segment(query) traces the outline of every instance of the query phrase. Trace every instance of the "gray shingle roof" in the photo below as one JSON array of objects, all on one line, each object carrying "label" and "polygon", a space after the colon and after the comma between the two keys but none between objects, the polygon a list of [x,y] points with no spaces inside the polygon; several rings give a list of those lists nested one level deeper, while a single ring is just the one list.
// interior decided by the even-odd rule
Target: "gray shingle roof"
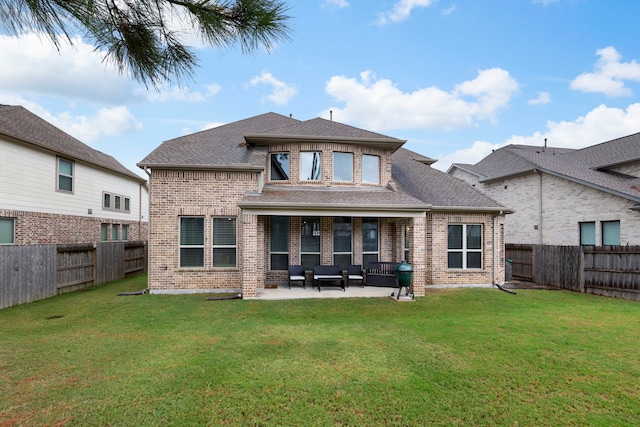
[{"label": "gray shingle roof", "polygon": [[341,188],[298,187],[266,186],[261,193],[246,194],[239,206],[251,206],[292,208],[315,208],[320,207],[338,209],[379,210],[385,209],[390,210],[425,210],[429,207],[422,201],[404,192],[381,187]]},{"label": "gray shingle roof", "polygon": [[298,123],[298,120],[274,113],[267,113],[192,134],[165,141],[138,164],[141,167],[228,167],[236,165],[247,165],[253,167],[265,167],[266,150],[261,148],[247,149],[244,135],[248,133],[257,133]]},{"label": "gray shingle roof", "polygon": [[141,182],[145,182],[145,180],[119,163],[115,158],[90,147],[34,114],[21,106],[0,105],[0,134],[19,140],[25,143],[43,148],[73,159],[83,161],[135,179]]},{"label": "gray shingle roof", "polygon": [[460,208],[510,211],[509,209],[474,188],[462,180],[432,168],[422,163],[423,156],[406,149],[401,148],[392,155],[392,176],[394,180],[402,190],[430,205],[435,209]]},{"label": "gray shingle roof", "polygon": [[406,141],[340,123],[320,118],[316,118],[281,128],[272,129],[256,133],[262,136],[270,136],[299,138],[310,137],[326,137],[334,139],[359,140],[366,140],[374,142],[398,144],[402,144]]},{"label": "gray shingle roof", "polygon": [[260,146],[273,142],[282,142],[283,138],[293,142],[317,138],[324,138],[358,144],[381,144],[396,152],[392,155],[392,176],[397,185],[395,189],[384,187],[336,188],[266,186],[260,194],[247,194],[240,204],[247,207],[288,207],[305,208],[319,207],[341,209],[351,208],[366,209],[384,208],[402,210],[441,208],[475,209],[495,211],[508,209],[458,179],[427,166],[435,160],[399,147],[406,141],[320,118],[303,121],[273,113],[267,113],[204,131],[166,141],[137,164],[142,167],[159,168],[266,168],[266,147]]},{"label": "gray shingle roof", "polygon": [[479,175],[480,182],[502,179],[513,175],[526,173],[538,170],[564,178],[594,188],[636,201],[640,201],[640,178],[629,178],[600,168],[640,160],[640,133],[578,150],[549,147],[545,148],[533,146],[510,145],[497,150],[474,165],[452,165]]}]

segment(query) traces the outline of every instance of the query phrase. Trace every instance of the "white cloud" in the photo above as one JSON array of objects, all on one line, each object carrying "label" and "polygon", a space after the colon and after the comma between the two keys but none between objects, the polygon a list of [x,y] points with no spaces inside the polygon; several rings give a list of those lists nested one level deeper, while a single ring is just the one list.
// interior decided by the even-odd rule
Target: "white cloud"
[{"label": "white cloud", "polygon": [[155,102],[181,101],[190,102],[203,102],[219,93],[223,88],[217,84],[205,85],[205,91],[192,91],[187,88],[175,86],[167,89],[162,89],[158,91],[143,89],[139,89],[136,93],[145,97],[148,101]]},{"label": "white cloud", "polygon": [[99,103],[108,103],[115,104],[127,102],[132,98],[132,84],[127,76],[120,75],[114,67],[102,62],[103,52],[95,52],[94,47],[85,43],[78,37],[73,38],[73,47],[66,43],[61,43],[59,52],[46,37],[31,33],[15,37],[0,35],[0,52],[2,52],[2,65],[0,69],[0,91],[56,96]]},{"label": "white cloud", "polygon": [[[345,104],[344,108],[331,108],[337,121],[354,123],[368,129],[380,131],[392,129],[434,129],[449,130],[473,126],[476,120],[483,119],[495,120],[499,111],[507,107],[512,96],[518,89],[518,84],[506,71],[499,68],[494,68],[480,71],[475,79],[460,83],[450,93],[433,86],[408,93],[403,92],[389,79],[379,79],[370,71],[361,72],[359,79],[336,76],[332,77],[325,87],[325,91],[336,100]],[[329,117],[328,109],[320,116]]]},{"label": "white cloud", "polygon": [[454,4],[448,8],[442,10],[442,14],[446,16],[450,15],[458,9],[457,5]]},{"label": "white cloud", "polygon": [[640,103],[630,104],[626,109],[608,107],[604,104],[597,107],[572,121],[564,121],[558,122],[548,121],[546,132],[537,132],[528,136],[514,135],[502,143],[494,144],[482,141],[477,141],[469,148],[453,152],[440,157],[434,167],[440,170],[446,171],[452,163],[463,163],[474,164],[486,157],[492,150],[511,144],[532,145],[543,146],[546,137],[548,146],[555,147],[579,149],[635,133],[640,132]]},{"label": "white cloud", "polygon": [[547,104],[551,102],[551,97],[549,93],[550,92],[538,92],[538,94],[537,98],[532,99],[528,101],[529,106],[530,105],[542,105]]},{"label": "white cloud", "polygon": [[263,98],[277,105],[285,105],[297,94],[297,90],[295,86],[287,84],[275,78],[271,73],[264,71],[261,75],[254,77],[249,83],[250,86],[256,86],[260,84],[265,84],[271,87],[272,91],[269,95]]},{"label": "white cloud", "polygon": [[142,126],[128,109],[127,107],[120,106],[111,108],[102,108],[94,116],[87,116],[83,115],[75,116],[69,112],[65,112],[57,116],[46,120],[75,137],[81,141],[87,143],[95,142],[106,136],[113,136],[141,130]]},{"label": "white cloud", "polygon": [[600,57],[594,67],[594,72],[590,73],[584,73],[575,78],[570,85],[571,89],[589,92],[602,93],[610,97],[629,96],[633,93],[631,89],[625,86],[625,81],[633,81],[640,82],[640,65],[634,60],[630,62],[620,62],[621,56],[617,50],[613,47],[609,46],[596,52]]},{"label": "white cloud", "polygon": [[350,6],[349,2],[345,0],[326,0],[323,2],[323,6],[335,7],[340,8],[346,8]]},{"label": "white cloud", "polygon": [[417,7],[430,7],[434,2],[434,0],[400,0],[393,6],[392,10],[378,15],[377,23],[381,25],[385,25],[390,22],[395,23],[408,19],[413,9]]},{"label": "white cloud", "polygon": [[558,2],[560,0],[533,0],[533,3],[536,4],[541,4],[544,6],[546,6],[552,3]]}]

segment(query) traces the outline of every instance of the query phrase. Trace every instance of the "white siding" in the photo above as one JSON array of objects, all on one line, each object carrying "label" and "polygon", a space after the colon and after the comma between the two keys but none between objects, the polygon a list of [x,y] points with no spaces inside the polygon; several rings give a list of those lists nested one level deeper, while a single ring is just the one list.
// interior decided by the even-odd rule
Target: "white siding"
[{"label": "white siding", "polygon": [[[135,221],[139,220],[148,221],[148,194],[144,184],[116,173],[74,160],[74,194],[56,191],[57,174],[57,157],[53,153],[0,139],[0,208],[4,209],[51,213],[56,214],[99,217],[112,220]],[[102,193],[105,191],[130,197],[130,213],[102,210]],[[143,185],[143,207],[140,211],[140,185]]]}]

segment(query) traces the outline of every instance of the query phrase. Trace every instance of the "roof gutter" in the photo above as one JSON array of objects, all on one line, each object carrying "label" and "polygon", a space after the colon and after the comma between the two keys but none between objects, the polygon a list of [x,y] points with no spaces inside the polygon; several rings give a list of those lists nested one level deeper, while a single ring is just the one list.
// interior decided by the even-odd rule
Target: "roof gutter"
[{"label": "roof gutter", "polygon": [[432,212],[449,212],[453,211],[457,212],[474,213],[496,213],[500,215],[507,214],[511,214],[516,212],[512,208],[498,207],[477,207],[455,206],[436,206],[431,209]]},{"label": "roof gutter", "polygon": [[226,165],[191,165],[169,164],[161,164],[137,163],[136,165],[140,168],[146,171],[147,169],[180,170],[195,170],[218,171],[222,171],[226,172],[231,171],[260,172],[264,171],[264,167],[252,165],[248,163],[241,163]]},{"label": "roof gutter", "polygon": [[333,143],[344,143],[360,145],[377,146],[393,146],[397,149],[408,141],[394,138],[373,138],[351,137],[308,136],[292,135],[280,135],[272,134],[268,135],[260,134],[247,134],[243,136],[248,144],[257,145],[268,145],[295,142],[320,142],[325,141]]}]

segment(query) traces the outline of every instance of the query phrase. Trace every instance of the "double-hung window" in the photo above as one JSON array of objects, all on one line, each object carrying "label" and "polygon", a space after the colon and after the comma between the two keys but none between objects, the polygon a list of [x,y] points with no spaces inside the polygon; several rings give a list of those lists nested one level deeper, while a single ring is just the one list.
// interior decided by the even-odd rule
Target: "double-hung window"
[{"label": "double-hung window", "polygon": [[353,153],[335,152],[333,154],[333,181],[353,182]]},{"label": "double-hung window", "polygon": [[448,226],[448,268],[453,269],[482,269],[482,225],[478,224],[457,224]]},{"label": "double-hung window", "polygon": [[320,265],[321,243],[321,219],[318,217],[302,217],[301,234],[301,263],[305,270],[312,270],[315,265]]},{"label": "double-hung window", "polygon": [[120,236],[119,235],[119,224],[112,224],[111,228],[112,230],[111,235],[112,233],[112,241],[118,241]]},{"label": "double-hung window", "polygon": [[289,218],[284,216],[270,216],[270,270],[288,270],[289,262]]},{"label": "double-hung window", "polygon": [[212,267],[236,267],[237,249],[237,230],[235,217],[214,217],[212,220],[212,227],[213,233],[212,240],[213,244],[212,253]]},{"label": "double-hung window", "polygon": [[305,181],[317,181],[321,179],[321,152],[300,152],[300,180]]},{"label": "double-hung window", "polygon": [[100,240],[104,242],[104,241],[108,241],[109,231],[109,224],[105,223],[101,223],[100,234]]},{"label": "double-hung window", "polygon": [[69,160],[61,158],[57,158],[57,190],[59,191],[72,193],[74,188],[73,182],[74,178],[74,163]]},{"label": "double-hung window", "polygon": [[333,264],[339,266],[341,270],[346,270],[351,263],[352,255],[352,225],[351,218],[347,217],[334,217],[333,222]]},{"label": "double-hung window", "polygon": [[123,224],[122,227],[122,231],[121,240],[126,241],[128,241],[128,230],[129,226],[127,224]]},{"label": "double-hung window", "polygon": [[15,244],[15,220],[12,218],[0,218],[0,245],[11,245]]},{"label": "double-hung window", "polygon": [[179,232],[180,240],[180,267],[184,268],[195,267],[204,267],[204,217],[180,217],[180,228]]},{"label": "double-hung window", "polygon": [[377,262],[379,257],[379,223],[377,218],[362,218],[362,240],[363,262],[363,268],[367,269],[370,262]]}]

